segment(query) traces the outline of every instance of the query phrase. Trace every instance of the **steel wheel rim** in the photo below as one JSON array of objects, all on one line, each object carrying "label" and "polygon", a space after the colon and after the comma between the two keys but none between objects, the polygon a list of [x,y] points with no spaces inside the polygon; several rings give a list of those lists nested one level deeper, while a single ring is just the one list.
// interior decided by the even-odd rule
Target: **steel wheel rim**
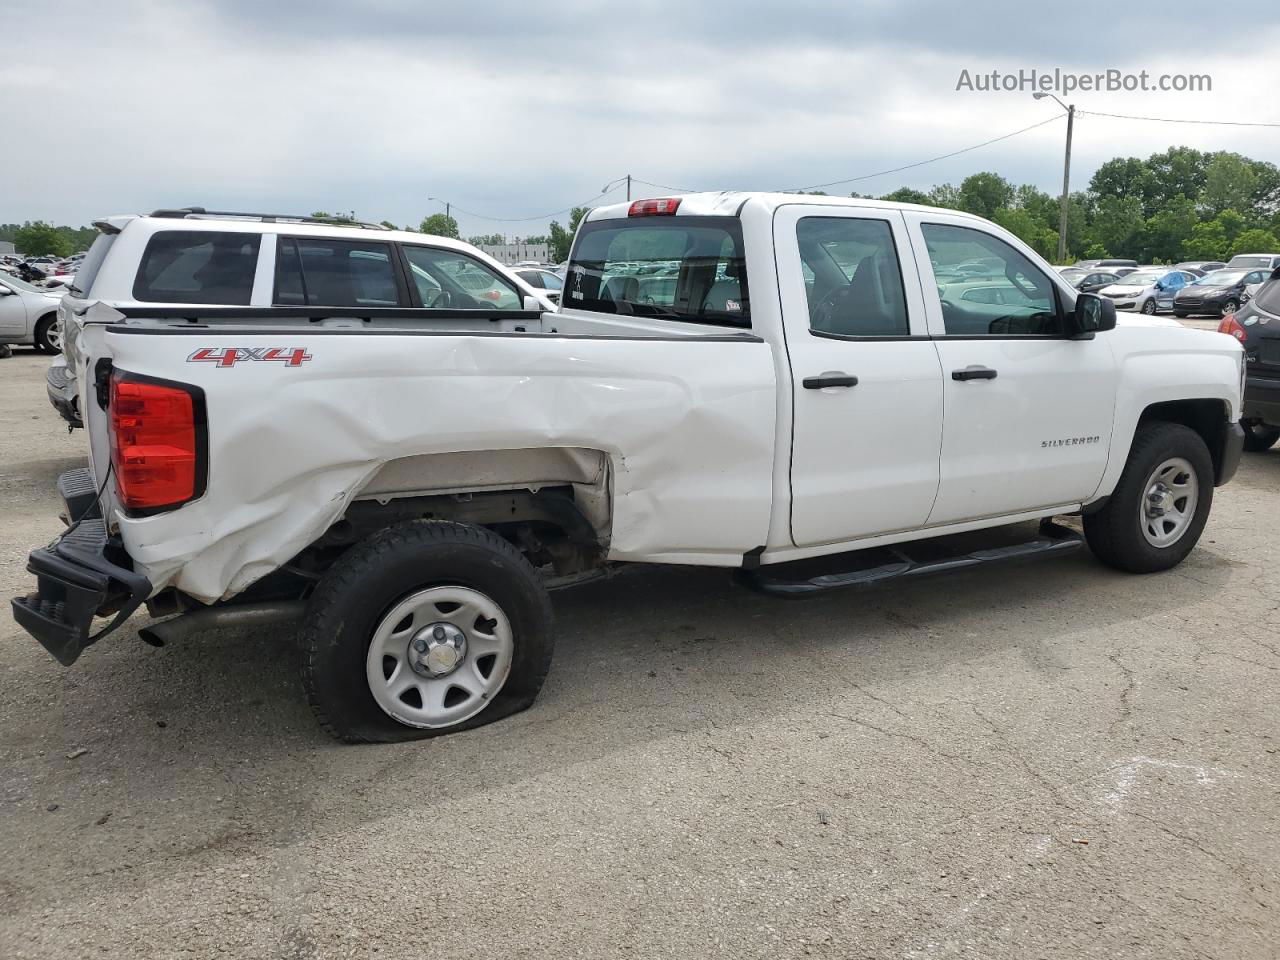
[{"label": "steel wheel rim", "polygon": [[1175,544],[1186,534],[1195,516],[1198,499],[1199,480],[1194,469],[1186,458],[1176,457],[1165,460],[1152,471],[1144,486],[1144,495],[1139,507],[1139,520],[1143,534],[1148,543],[1158,548],[1166,548]]},{"label": "steel wheel rim", "polygon": [[1142,312],[1146,314],[1151,315],[1156,313],[1156,303],[1152,300],[1147,300],[1143,305]]},{"label": "steel wheel rim", "polygon": [[56,352],[61,352],[63,347],[62,338],[62,323],[59,319],[48,329],[47,338],[50,346],[54,348]]},{"label": "steel wheel rim", "polygon": [[[478,591],[458,585],[432,587],[404,597],[377,623],[366,656],[366,678],[375,702],[388,716],[410,727],[431,728],[454,726],[476,715],[488,705],[503,686],[509,674],[514,656],[514,640],[509,620],[496,602]],[[449,647],[459,659],[441,676],[431,672],[447,665],[448,657],[435,657],[441,647]]]},{"label": "steel wheel rim", "polygon": [[1229,300],[1224,303],[1223,310],[1223,314],[1232,314],[1238,309],[1238,305],[1236,301],[1232,300]]}]

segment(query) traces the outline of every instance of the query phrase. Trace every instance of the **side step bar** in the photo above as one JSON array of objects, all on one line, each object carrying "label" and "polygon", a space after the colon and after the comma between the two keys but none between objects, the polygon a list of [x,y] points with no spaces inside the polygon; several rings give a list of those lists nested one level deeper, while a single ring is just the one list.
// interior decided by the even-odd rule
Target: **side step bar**
[{"label": "side step bar", "polygon": [[841,572],[821,573],[808,577],[786,573],[795,564],[782,564],[735,571],[735,580],[748,588],[773,596],[792,598],[806,597],[840,588],[872,585],[899,578],[918,576],[966,568],[992,562],[1063,553],[1079,549],[1085,539],[1075,530],[1047,520],[1040,523],[1039,534],[1034,540],[1009,545],[980,549],[924,560],[913,559],[906,551],[935,541],[924,541],[859,552],[845,557],[872,557],[888,555],[891,561]]}]

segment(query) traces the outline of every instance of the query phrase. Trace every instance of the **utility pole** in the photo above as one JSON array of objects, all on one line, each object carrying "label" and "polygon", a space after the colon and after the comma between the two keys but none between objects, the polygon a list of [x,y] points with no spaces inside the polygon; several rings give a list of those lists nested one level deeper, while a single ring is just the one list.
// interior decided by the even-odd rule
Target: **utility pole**
[{"label": "utility pole", "polygon": [[1057,258],[1060,264],[1066,260],[1069,198],[1069,186],[1071,153],[1075,107],[1064,103],[1053,94],[1039,91],[1032,94],[1038,100],[1049,96],[1067,111],[1067,122],[1062,193],[1060,207],[1060,226]]},{"label": "utility pole", "polygon": [[631,200],[631,182],[632,178],[629,173],[626,177],[626,198],[628,202]]},{"label": "utility pole", "polygon": [[1069,185],[1073,124],[1075,109],[1074,105],[1070,105],[1068,109],[1062,196],[1061,201],[1060,224],[1058,252],[1058,259],[1060,263],[1065,262],[1067,251],[1067,228],[1069,197]]}]

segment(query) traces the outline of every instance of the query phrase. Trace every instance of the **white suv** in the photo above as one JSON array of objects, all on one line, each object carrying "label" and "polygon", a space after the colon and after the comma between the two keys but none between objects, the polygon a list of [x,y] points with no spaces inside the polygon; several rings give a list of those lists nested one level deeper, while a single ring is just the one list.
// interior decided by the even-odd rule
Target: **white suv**
[{"label": "white suv", "polygon": [[[94,222],[99,232],[58,309],[64,328],[72,332],[64,349],[68,361],[74,358],[76,324],[68,321],[97,301],[113,307],[230,306],[248,307],[336,307],[346,316],[383,315],[392,310],[417,310],[464,316],[477,311],[555,310],[555,305],[546,295],[473,246],[458,240],[349,221],[297,216],[212,211],[191,207],[139,215],[114,216]],[[74,364],[56,363],[47,380],[51,403],[72,425],[79,425],[77,383],[67,372]]]}]

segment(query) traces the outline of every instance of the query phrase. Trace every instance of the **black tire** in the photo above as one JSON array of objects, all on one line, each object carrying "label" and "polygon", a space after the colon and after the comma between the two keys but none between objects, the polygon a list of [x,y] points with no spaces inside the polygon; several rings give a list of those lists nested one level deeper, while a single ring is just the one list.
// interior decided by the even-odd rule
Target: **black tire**
[{"label": "black tire", "polygon": [[1270,427],[1259,423],[1254,424],[1244,424],[1244,449],[1249,452],[1259,453],[1267,451],[1280,440],[1280,428]]},{"label": "black tire", "polygon": [[50,335],[56,323],[56,315],[50,314],[40,319],[37,324],[34,335],[35,346],[43,354],[55,354],[61,351],[51,340]]},{"label": "black tire", "polygon": [[1184,310],[1176,310],[1175,308],[1174,313],[1175,317],[1180,318],[1185,318],[1189,316],[1188,312]]},{"label": "black tire", "polygon": [[[1083,518],[1085,536],[1092,551],[1104,563],[1115,568],[1135,573],[1150,573],[1169,569],[1181,562],[1197,543],[1210,512],[1214,488],[1214,469],[1207,446],[1197,433],[1184,425],[1152,420],[1140,426],[1134,438],[1125,467],[1113,493],[1102,509]],[[1173,456],[1187,460],[1195,470],[1198,487],[1196,508],[1189,525],[1178,540],[1165,547],[1152,545],[1142,531],[1141,508],[1147,493],[1147,481],[1159,465]]]},{"label": "black tire", "polygon": [[[350,549],[327,572],[311,598],[300,634],[302,683],[308,700],[321,726],[334,737],[349,742],[396,742],[419,739],[473,728],[514,714],[532,705],[550,668],[554,642],[551,607],[548,594],[530,564],[515,547],[487,529],[452,522],[423,520],[398,524],[381,531]],[[394,719],[377,704],[366,678],[366,654],[378,623],[401,599],[417,591],[440,585],[464,586],[485,594],[500,606],[511,626],[515,649],[506,680],[480,712],[454,725],[434,728],[413,727]]]},{"label": "black tire", "polygon": [[1141,312],[1146,315],[1155,315],[1158,311],[1156,302],[1154,298],[1149,298],[1142,303]]}]

